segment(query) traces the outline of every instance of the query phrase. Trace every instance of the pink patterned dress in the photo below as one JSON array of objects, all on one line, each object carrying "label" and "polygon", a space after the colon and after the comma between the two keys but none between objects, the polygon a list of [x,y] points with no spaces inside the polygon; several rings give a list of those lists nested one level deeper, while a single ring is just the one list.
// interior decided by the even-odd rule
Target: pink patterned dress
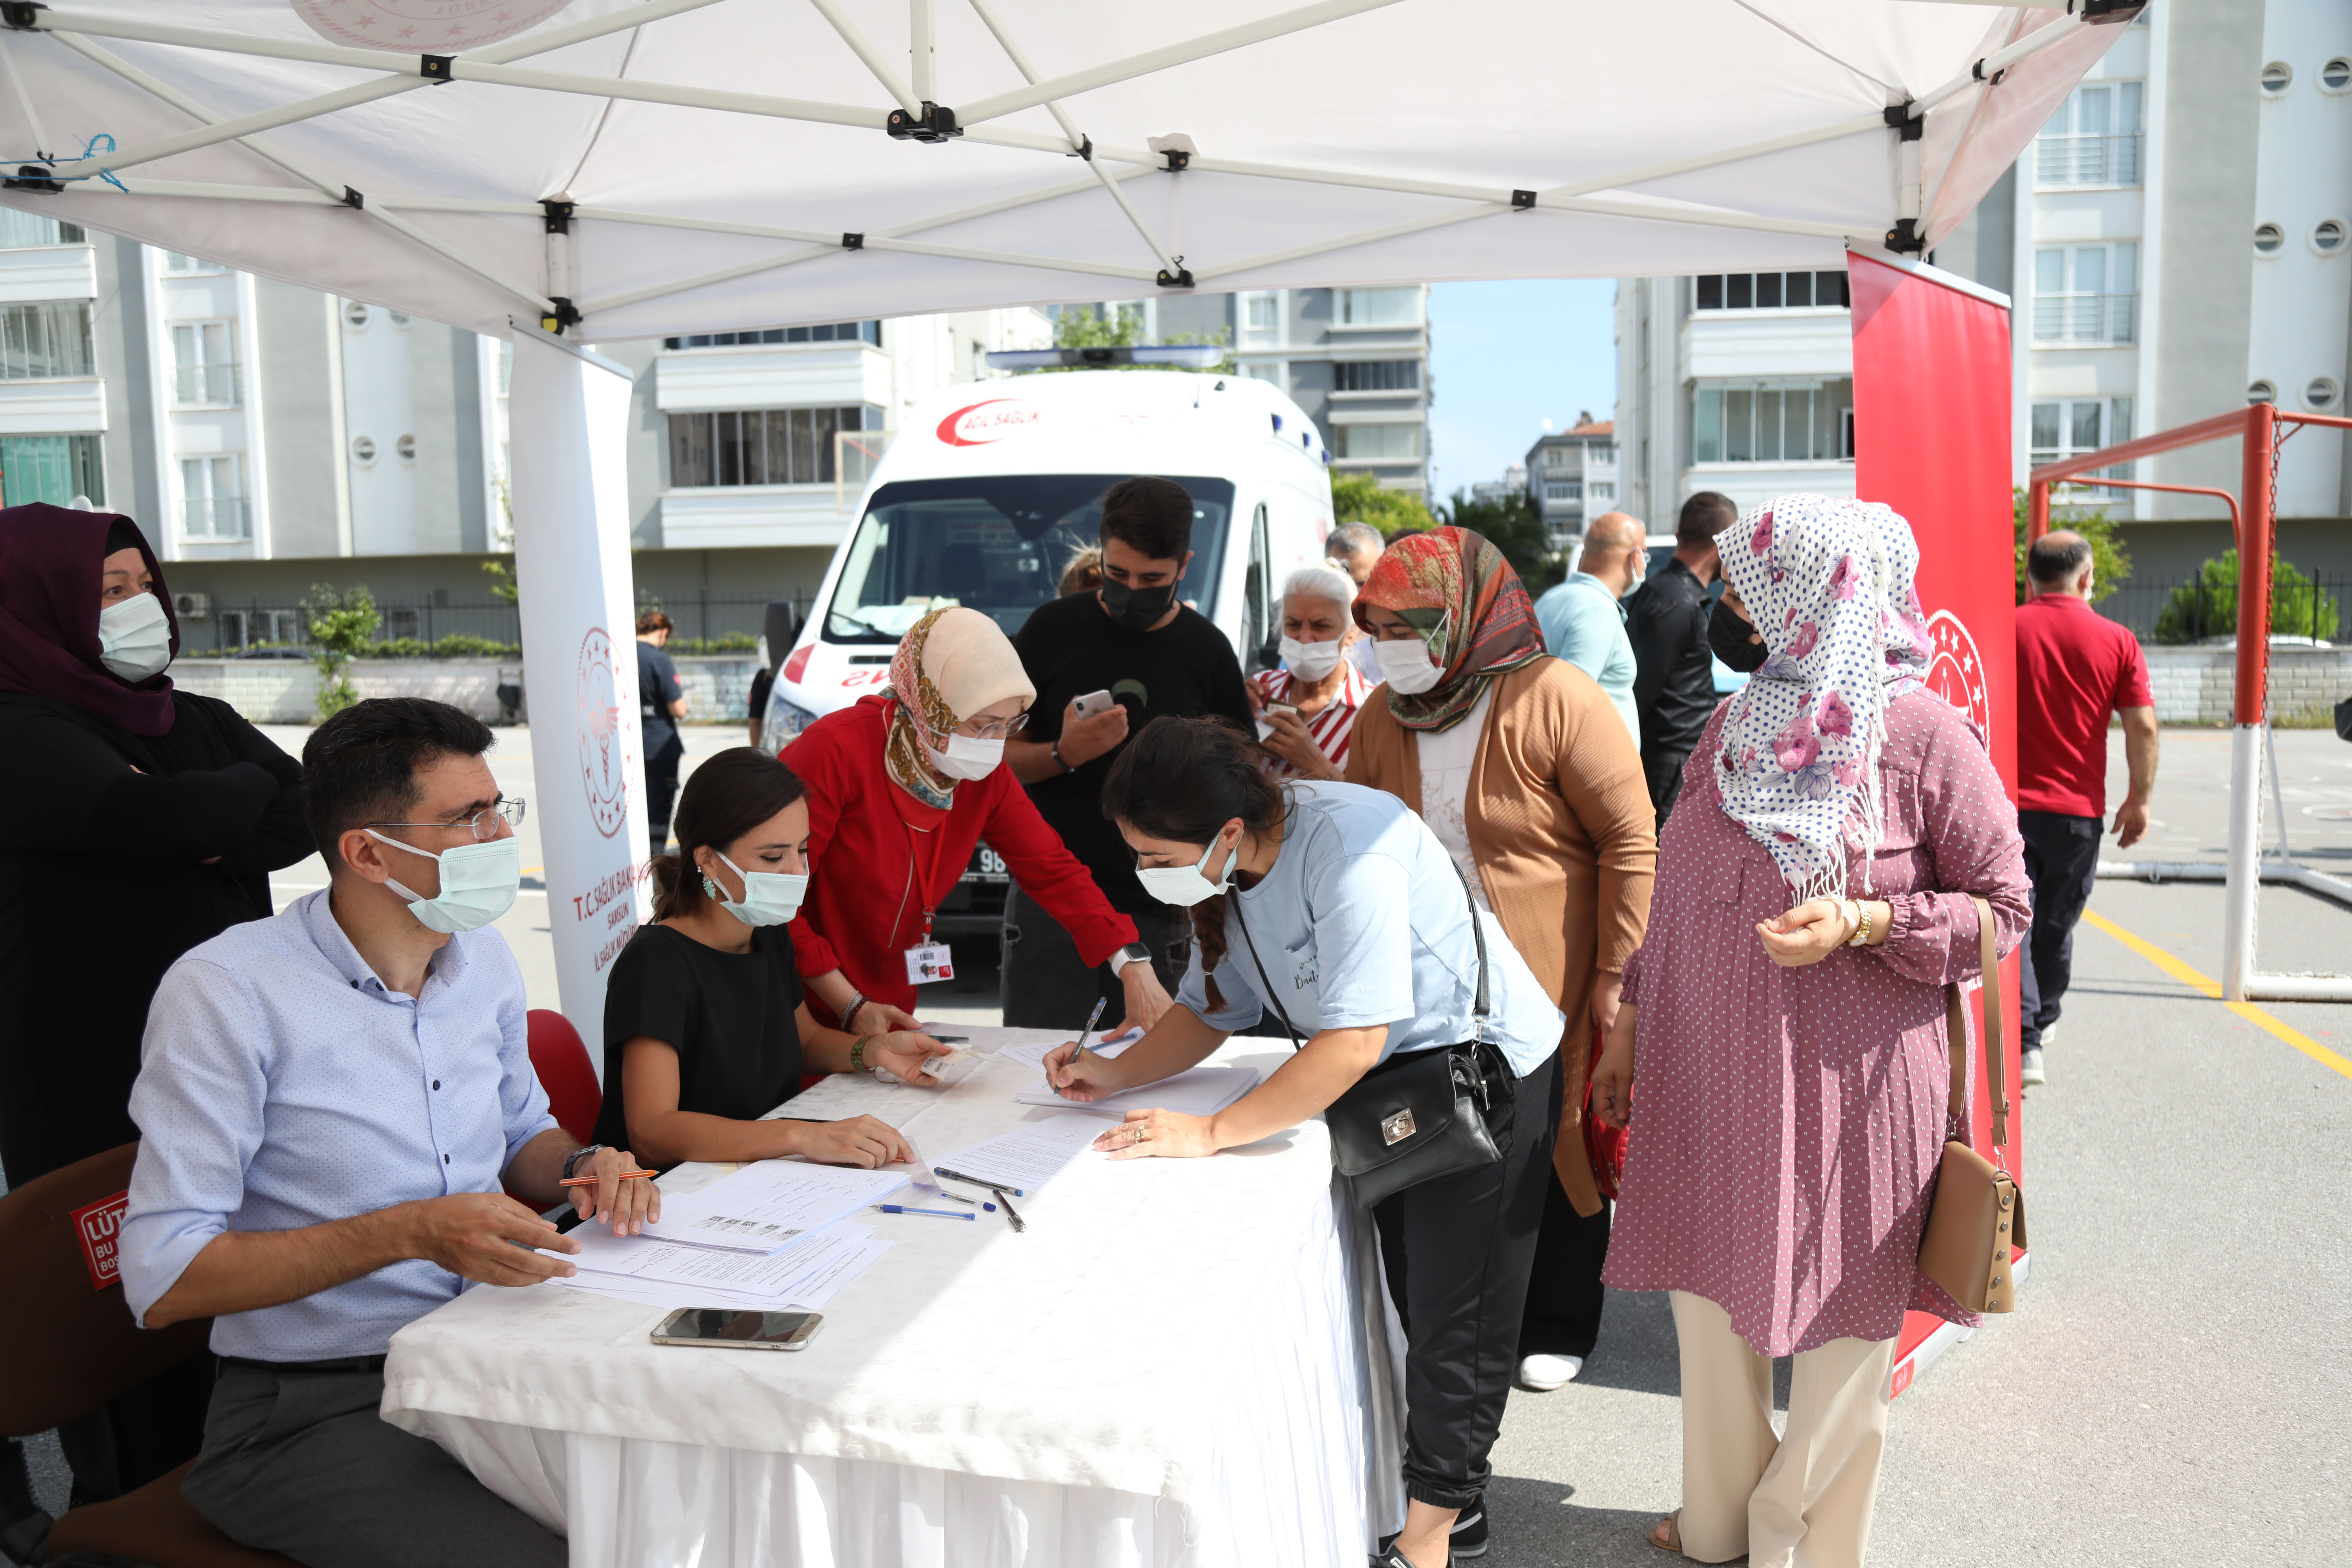
[{"label": "pink patterned dress", "polygon": [[[1943,985],[1978,973],[1979,946],[1970,892],[1989,900],[2002,954],[2013,949],[2029,924],[2029,888],[2015,815],[1974,726],[1938,696],[1916,689],[1889,703],[1880,781],[1885,830],[1874,859],[1872,896],[1890,903],[1893,925],[1883,947],[1839,951],[1809,968],[1783,969],[1771,963],[1753,928],[1793,901],[1770,856],[1719,806],[1712,784],[1725,709],[1719,706],[1690,761],[1685,795],[1663,834],[1648,936],[1625,970],[1624,1001],[1639,1005],[1629,1156],[1604,1278],[1619,1289],[1681,1289],[1716,1301],[1759,1353],[1783,1356],[1843,1338],[1892,1339],[1911,1307],[1972,1327],[1978,1321],[1918,1272],[1915,1259],[1946,1130],[1948,1080]],[[1849,896],[1864,897],[1857,858]]]}]

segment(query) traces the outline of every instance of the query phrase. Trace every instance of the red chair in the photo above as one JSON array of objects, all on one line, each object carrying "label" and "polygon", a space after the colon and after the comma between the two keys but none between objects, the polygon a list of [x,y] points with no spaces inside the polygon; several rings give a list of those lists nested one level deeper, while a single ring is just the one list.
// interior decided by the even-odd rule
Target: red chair
[{"label": "red chair", "polygon": [[601,1110],[603,1094],[592,1061],[577,1030],[562,1013],[546,1009],[532,1009],[527,1014],[529,1054],[536,1074],[549,1096],[551,1111],[562,1128],[581,1143],[591,1142]]}]

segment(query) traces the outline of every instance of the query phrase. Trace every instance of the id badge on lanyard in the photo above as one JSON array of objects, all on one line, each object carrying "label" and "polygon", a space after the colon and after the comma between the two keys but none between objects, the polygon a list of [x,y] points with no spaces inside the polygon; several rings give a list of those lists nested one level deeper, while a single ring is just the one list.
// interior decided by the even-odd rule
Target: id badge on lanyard
[{"label": "id badge on lanyard", "polygon": [[[903,950],[908,984],[917,986],[954,979],[954,972],[950,946],[932,942],[932,921],[935,906],[929,900],[929,876],[924,877],[923,933],[919,942]],[[909,882],[918,877],[912,828],[909,825]],[[937,841],[933,839],[933,859],[936,864]]]}]

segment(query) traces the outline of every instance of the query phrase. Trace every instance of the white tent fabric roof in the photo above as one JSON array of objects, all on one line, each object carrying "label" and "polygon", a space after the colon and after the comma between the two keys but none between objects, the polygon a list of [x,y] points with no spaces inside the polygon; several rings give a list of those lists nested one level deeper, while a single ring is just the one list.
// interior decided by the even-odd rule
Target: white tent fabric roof
[{"label": "white tent fabric roof", "polygon": [[[1157,6],[1085,0],[577,0],[546,23],[450,58],[331,44],[284,0],[80,0],[48,8],[1,4],[0,134],[8,167],[53,155],[64,191],[0,190],[0,203],[488,332],[571,302],[585,342],[1017,304],[1139,298],[1184,273],[1201,289],[1840,267],[1847,242],[1879,243],[1906,216],[1930,247],[1959,222],[2121,28],[2057,10],[1901,0],[1327,0],[1276,16],[1244,0]],[[953,110],[962,134],[930,144],[886,134],[885,118],[929,101]],[[430,37],[435,0],[317,0]],[[1884,121],[1886,105],[1912,102],[1925,136],[1907,142]],[[1149,142],[1172,132],[1194,150],[1181,174]],[[569,198],[568,232],[550,234],[548,199]]]}]

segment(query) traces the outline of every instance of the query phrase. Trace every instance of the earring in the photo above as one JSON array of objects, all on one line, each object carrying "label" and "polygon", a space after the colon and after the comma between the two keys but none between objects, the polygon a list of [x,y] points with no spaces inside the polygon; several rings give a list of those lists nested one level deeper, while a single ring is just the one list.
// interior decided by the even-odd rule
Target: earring
[{"label": "earring", "polygon": [[701,884],[706,896],[714,901],[724,902],[724,898],[720,889],[706,871],[701,877]]}]

